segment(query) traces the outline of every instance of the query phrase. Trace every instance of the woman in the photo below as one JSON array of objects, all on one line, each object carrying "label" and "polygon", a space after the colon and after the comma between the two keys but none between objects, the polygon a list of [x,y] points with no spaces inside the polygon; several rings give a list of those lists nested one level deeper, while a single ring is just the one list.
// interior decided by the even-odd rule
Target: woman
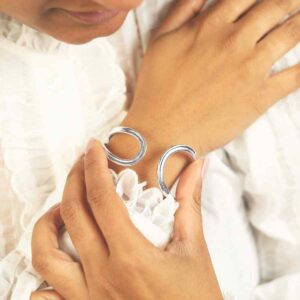
[{"label": "woman", "polygon": [[[205,174],[202,163],[198,161],[189,167],[178,186],[177,195],[180,207],[176,214],[175,231],[171,243],[167,245],[166,250],[159,250],[140,234],[130,220],[127,212],[116,192],[101,145],[92,141],[87,148],[85,157],[80,159],[71,172],[64,192],[63,203],[76,205],[78,209],[76,213],[67,213],[65,204],[63,216],[77,250],[78,250],[84,270],[84,276],[79,263],[74,262],[72,258],[58,249],[58,232],[63,222],[60,216],[59,207],[49,213],[37,224],[33,236],[33,253],[34,263],[40,271],[55,288],[67,299],[189,299],[223,299],[208,253],[201,227],[200,194],[200,184]],[[85,204],[85,194],[86,194],[95,219],[92,218]],[[40,297],[51,294],[59,299],[61,295],[47,291],[40,293]],[[82,184],[83,180],[86,184],[86,192]]]},{"label": "woman", "polygon": [[[192,10],[187,9],[185,13],[184,7],[174,13],[162,27],[153,43],[144,62],[138,84],[134,103],[124,123],[142,131],[154,149],[149,148],[147,163],[147,174],[140,173],[143,177],[153,181],[153,168],[151,162],[156,161],[157,155],[151,153],[159,153],[172,143],[183,142],[191,144],[203,153],[222,145],[234,137],[241,129],[246,127],[275,101],[298,87],[298,81],[288,79],[297,77],[297,67],[265,80],[265,76],[272,64],[283,54],[298,43],[294,28],[298,20],[297,16],[271,33],[265,36],[284,16],[298,8],[296,1],[288,5],[281,3],[270,1],[254,7],[246,16],[240,18],[243,14],[255,1],[239,1],[239,6],[236,2],[237,10],[228,9],[232,3],[228,1],[213,7],[202,19],[196,18],[181,30],[175,30],[191,18]],[[203,133],[199,140],[199,128],[192,130],[187,134],[186,128],[182,125],[181,132],[162,130],[159,138],[151,132],[149,119],[153,116],[164,115],[156,118],[155,123],[159,129],[164,128],[165,115],[172,116],[171,124],[176,124],[181,120],[176,113],[176,108],[183,120],[188,120],[192,128],[199,123],[199,117],[193,117],[195,110],[200,113],[206,110],[205,117],[201,129]],[[208,80],[198,89],[198,79],[193,86],[191,79],[197,75],[200,68],[207,67],[206,60],[217,55],[221,46],[225,46],[224,54],[234,53],[233,60],[228,61],[228,68],[236,67],[230,76],[220,76],[220,69],[225,67],[225,73],[228,74],[225,59],[216,60],[216,65],[212,65],[210,69],[203,73],[201,78]],[[174,163],[174,167],[170,169],[168,182],[172,183],[186,162],[179,157],[178,162]],[[167,102],[156,113],[153,101],[158,95]],[[178,75],[174,76],[174,62],[178,69],[183,74],[181,78],[186,78],[188,86],[178,82]],[[61,153],[60,145],[57,140],[52,140],[51,145],[55,145],[56,149],[51,149],[51,154]],[[238,114],[234,114],[232,119],[228,120],[228,112],[247,111],[247,119]],[[228,101],[233,106],[222,107],[222,111],[217,109],[220,96],[222,101]],[[112,142],[111,147],[117,150],[126,148],[118,146],[122,144],[128,145],[129,141],[119,139],[117,149]],[[219,94],[220,88],[229,85],[234,86],[235,90],[225,91],[224,95]],[[228,130],[218,136],[218,123],[223,119],[222,126]],[[191,110],[182,110],[180,105],[188,92],[188,103],[183,104]],[[169,66],[159,59],[164,52],[170,59]],[[208,99],[199,107],[199,102],[195,103],[199,95]],[[209,51],[201,51],[200,43],[207,43]],[[210,110],[217,114],[217,123],[214,118],[210,118]],[[239,86],[239,78],[246,78],[250,81],[245,85],[242,80]],[[245,43],[241,38],[245,36],[251,37],[249,43]],[[79,125],[74,134],[74,141],[81,130]],[[281,35],[281,43],[276,43],[279,47],[271,48]],[[284,33],[288,30],[293,33],[287,37]],[[174,48],[174,41],[183,46]],[[57,168],[57,175],[61,176],[61,168]],[[8,10],[13,6],[7,5],[7,13],[13,14]],[[199,64],[195,64],[195,56],[199,60]],[[165,84],[161,84],[165,78],[169,78]],[[210,134],[206,134],[207,129],[213,130]],[[27,223],[32,216],[27,214]],[[83,49],[81,55],[89,53]],[[152,74],[158,74],[159,68],[161,72],[153,78]],[[112,2],[110,8],[118,4]],[[181,63],[180,59],[184,58],[185,64]],[[203,53],[200,60],[198,52]],[[153,102],[149,107],[149,98]],[[241,50],[236,55],[235,49]],[[168,126],[172,129],[179,126]],[[30,24],[38,28],[38,24]],[[50,4],[49,12],[53,10]],[[255,25],[259,25],[259,30],[257,30]],[[170,82],[174,88],[169,88]],[[38,86],[37,91],[43,91]],[[65,159],[60,157],[60,163]],[[209,38],[216,35],[216,39]],[[41,206],[41,202],[34,205]],[[256,18],[261,14],[262,18]],[[59,14],[58,19],[63,18]],[[244,101],[240,102],[241,96]],[[241,49],[236,48],[242,45]],[[42,66],[38,71],[43,70]],[[77,105],[72,102],[72,106]]]}]

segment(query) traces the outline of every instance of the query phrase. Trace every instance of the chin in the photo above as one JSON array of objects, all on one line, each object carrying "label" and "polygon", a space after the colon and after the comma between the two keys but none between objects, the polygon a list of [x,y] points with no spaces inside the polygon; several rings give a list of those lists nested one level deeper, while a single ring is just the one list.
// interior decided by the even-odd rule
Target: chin
[{"label": "chin", "polygon": [[126,18],[127,14],[124,13],[119,15],[103,24],[95,25],[88,25],[76,23],[66,24],[60,26],[56,26],[55,28],[40,28],[39,29],[59,40],[66,43],[78,45],[87,43],[97,38],[111,35],[117,31],[123,24]]}]

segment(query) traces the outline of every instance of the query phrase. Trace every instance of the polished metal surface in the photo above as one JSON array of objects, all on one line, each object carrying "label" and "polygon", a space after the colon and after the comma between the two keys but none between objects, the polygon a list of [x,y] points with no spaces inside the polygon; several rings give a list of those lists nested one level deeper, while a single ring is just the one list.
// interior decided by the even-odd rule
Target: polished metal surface
[{"label": "polished metal surface", "polygon": [[135,130],[131,128],[125,127],[115,127],[109,134],[109,141],[117,134],[125,134],[129,135],[133,137],[139,142],[140,146],[140,150],[136,156],[134,158],[130,159],[124,159],[117,156],[112,153],[108,148],[106,144],[104,146],[105,151],[108,158],[112,162],[122,166],[126,166],[129,167],[134,165],[138,163],[142,160],[145,155],[147,150],[147,146],[146,142],[144,138],[140,133]]},{"label": "polished metal surface", "polygon": [[157,179],[161,190],[164,195],[164,196],[168,196],[170,193],[170,191],[166,185],[164,179],[164,170],[165,164],[168,158],[175,153],[182,152],[186,153],[191,156],[192,159],[197,160],[198,158],[196,151],[191,147],[186,145],[178,145],[170,148],[166,151],[160,159],[157,168]]}]

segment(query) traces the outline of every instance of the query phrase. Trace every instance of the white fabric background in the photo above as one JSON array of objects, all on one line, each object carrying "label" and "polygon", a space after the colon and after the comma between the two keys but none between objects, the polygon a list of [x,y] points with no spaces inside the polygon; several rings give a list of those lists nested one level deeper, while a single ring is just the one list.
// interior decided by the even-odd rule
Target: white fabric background
[{"label": "white fabric background", "polygon": [[[0,219],[0,299],[27,300],[31,292],[43,282],[32,268],[30,262],[30,236],[32,225],[39,215],[51,205],[60,200],[65,177],[74,160],[82,150],[88,138],[95,135],[102,139],[106,137],[107,131],[121,121],[125,114],[125,107],[130,104],[139,63],[146,45],[150,30],[165,12],[171,1],[148,0],[135,14],[131,14],[122,30],[111,38],[98,39],[90,44],[76,47],[66,45],[8,19],[4,16],[0,16],[0,160],[1,196]],[[299,91],[275,106],[239,138],[226,147],[211,154],[210,166],[205,183],[203,198],[203,209],[205,232],[212,259],[222,288],[236,299],[266,300],[299,299],[300,292],[299,223],[300,173],[299,169],[300,131],[300,114]],[[298,47],[292,51],[273,68],[277,70],[296,63],[300,54]]]}]

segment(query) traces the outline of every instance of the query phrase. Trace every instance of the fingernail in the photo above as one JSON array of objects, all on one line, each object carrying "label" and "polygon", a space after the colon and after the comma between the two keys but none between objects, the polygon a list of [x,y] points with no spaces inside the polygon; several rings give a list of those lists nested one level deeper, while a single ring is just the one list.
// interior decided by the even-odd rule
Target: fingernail
[{"label": "fingernail", "polygon": [[207,158],[205,158],[202,166],[201,175],[201,180],[203,181],[206,175],[208,169],[209,163],[209,159]]},{"label": "fingernail", "polygon": [[85,153],[86,155],[89,151],[94,145],[96,140],[93,138],[91,138],[88,143],[85,151]]}]

